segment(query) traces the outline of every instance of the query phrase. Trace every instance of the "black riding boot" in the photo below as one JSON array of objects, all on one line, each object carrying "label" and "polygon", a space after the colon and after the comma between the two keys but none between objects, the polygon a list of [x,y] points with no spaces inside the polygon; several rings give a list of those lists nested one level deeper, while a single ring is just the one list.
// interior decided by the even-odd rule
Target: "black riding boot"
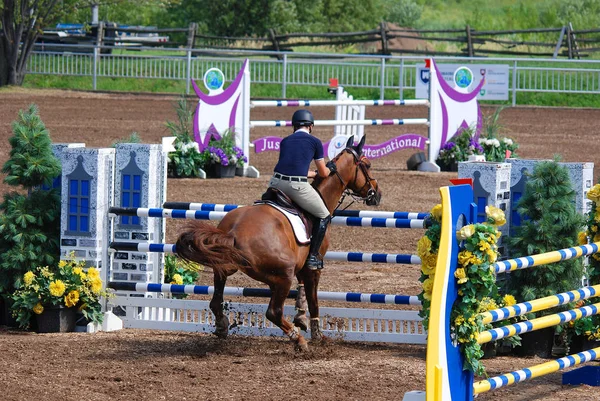
[{"label": "black riding boot", "polygon": [[309,256],[306,262],[306,265],[309,269],[314,270],[323,269],[323,263],[321,258],[319,254],[319,250],[326,233],[327,228],[330,221],[330,217],[321,219],[316,219],[313,227],[311,240],[310,247],[310,251]]}]

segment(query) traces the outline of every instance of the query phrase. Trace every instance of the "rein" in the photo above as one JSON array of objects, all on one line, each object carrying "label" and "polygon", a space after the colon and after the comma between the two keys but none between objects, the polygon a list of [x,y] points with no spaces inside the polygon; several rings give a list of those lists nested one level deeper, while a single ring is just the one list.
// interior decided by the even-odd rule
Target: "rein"
[{"label": "rein", "polygon": [[[345,182],[336,168],[335,174],[340,181],[345,191],[335,210],[337,210],[343,201],[345,196],[349,195],[356,200],[366,201],[373,198],[376,194],[376,192],[371,182],[373,179],[369,174],[365,162],[366,156],[359,156],[355,150],[349,147],[348,147],[343,150],[352,154],[354,158],[356,168],[354,178],[355,187],[358,177],[358,170],[360,169],[364,176],[366,181],[364,185],[357,191],[352,192],[347,188],[348,184]],[[365,197],[361,197],[359,194],[366,186],[370,186]],[[341,154],[332,160],[336,162],[339,158]],[[354,201],[347,206],[343,210],[350,206]]]}]

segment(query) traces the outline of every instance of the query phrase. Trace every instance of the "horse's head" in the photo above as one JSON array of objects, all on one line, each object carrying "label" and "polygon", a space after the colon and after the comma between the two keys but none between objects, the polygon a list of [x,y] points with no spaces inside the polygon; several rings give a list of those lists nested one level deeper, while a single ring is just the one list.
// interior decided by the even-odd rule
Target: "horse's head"
[{"label": "horse's head", "polygon": [[367,205],[375,206],[380,204],[381,196],[381,191],[379,190],[377,180],[371,176],[371,163],[367,157],[361,154],[366,138],[364,135],[358,145],[354,146],[354,135],[348,139],[345,149],[333,159],[336,165],[337,170],[336,174],[346,189],[352,191],[352,195],[365,201]]}]

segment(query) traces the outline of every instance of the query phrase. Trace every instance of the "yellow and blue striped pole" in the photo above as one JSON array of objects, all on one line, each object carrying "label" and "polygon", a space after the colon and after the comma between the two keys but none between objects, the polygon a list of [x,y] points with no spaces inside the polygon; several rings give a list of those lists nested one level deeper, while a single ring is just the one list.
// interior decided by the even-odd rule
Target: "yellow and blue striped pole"
[{"label": "yellow and blue striped pole", "polygon": [[552,361],[526,368],[502,375],[494,377],[474,383],[473,388],[474,393],[478,394],[504,387],[527,380],[542,376],[570,367],[575,366],[597,359],[600,355],[600,346],[594,349],[571,355]]},{"label": "yellow and blue striped pole", "polygon": [[600,242],[593,243],[544,253],[496,262],[494,266],[496,273],[502,273],[530,267],[548,264],[576,258],[592,254],[597,253],[600,248]]},{"label": "yellow and blue striped pole", "polygon": [[485,331],[478,334],[477,343],[482,344],[523,333],[525,333],[565,323],[585,317],[596,315],[600,312],[600,303],[591,305],[534,319]]},{"label": "yellow and blue striped pole", "polygon": [[588,298],[600,296],[600,285],[595,285],[567,292],[513,305],[481,313],[483,319],[483,323],[486,324],[504,320],[509,318],[543,310]]}]

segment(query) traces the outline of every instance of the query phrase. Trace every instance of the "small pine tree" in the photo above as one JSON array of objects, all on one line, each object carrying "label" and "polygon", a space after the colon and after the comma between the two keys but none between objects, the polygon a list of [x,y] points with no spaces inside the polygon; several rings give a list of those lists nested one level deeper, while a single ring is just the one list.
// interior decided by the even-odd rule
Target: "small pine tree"
[{"label": "small pine tree", "polygon": [[[516,234],[507,240],[512,254],[517,257],[547,252],[576,246],[578,235],[584,223],[584,218],[575,211],[575,192],[572,188],[567,168],[559,165],[556,160],[537,164],[527,182],[523,196],[517,204],[518,211],[524,218],[521,226],[516,229]],[[514,271],[510,274],[509,289],[519,302],[526,301],[580,288],[583,271],[581,258]],[[549,311],[540,315],[553,313]]]},{"label": "small pine tree", "polygon": [[7,295],[20,286],[22,277],[25,272],[37,266],[55,265],[59,258],[60,214],[60,195],[57,189],[42,189],[42,184],[51,187],[53,179],[62,173],[60,163],[53,155],[48,131],[41,120],[36,105],[31,105],[26,112],[21,110],[12,125],[13,136],[8,140],[12,147],[9,160],[3,165],[2,172],[6,174],[4,181],[14,187],[20,187],[20,191],[12,191],[4,195],[4,199],[0,206],[0,294]]}]

